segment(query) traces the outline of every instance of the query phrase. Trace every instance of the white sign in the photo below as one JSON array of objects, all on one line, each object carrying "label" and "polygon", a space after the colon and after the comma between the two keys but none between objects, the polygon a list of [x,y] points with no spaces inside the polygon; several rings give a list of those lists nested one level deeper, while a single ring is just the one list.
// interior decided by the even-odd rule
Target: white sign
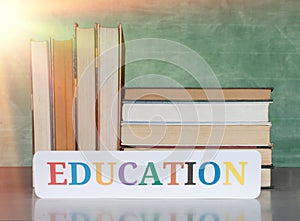
[{"label": "white sign", "polygon": [[36,195],[41,198],[245,198],[254,198],[258,197],[260,193],[261,177],[261,156],[256,150],[204,150],[182,151],[175,151],[127,151],[129,152],[117,151],[112,152],[104,151],[42,151],[35,153],[33,161],[33,169],[35,189]]}]

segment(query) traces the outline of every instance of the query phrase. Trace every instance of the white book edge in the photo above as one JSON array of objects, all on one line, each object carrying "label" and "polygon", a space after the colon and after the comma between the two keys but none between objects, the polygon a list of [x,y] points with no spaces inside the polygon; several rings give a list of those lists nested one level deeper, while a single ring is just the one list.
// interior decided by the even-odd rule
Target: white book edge
[{"label": "white book edge", "polygon": [[51,87],[50,76],[51,72],[50,67],[50,55],[48,41],[39,42],[35,41],[31,41],[31,68],[32,90],[32,99],[33,121],[33,126],[34,152],[41,150],[51,150],[53,142],[52,140],[51,111],[51,97],[50,93]]},{"label": "white book edge", "polygon": [[118,138],[119,110],[118,106],[119,104],[119,88],[118,84],[119,80],[119,73],[118,75],[119,67],[119,28],[108,28],[99,26],[97,39],[98,43],[99,58],[98,79],[99,79],[98,88],[99,93],[100,91],[99,104],[99,130],[100,137],[99,142],[99,150],[117,150],[118,146]]},{"label": "white book edge", "polygon": [[76,48],[77,80],[77,111],[76,109],[77,117],[77,141],[79,150],[96,150],[96,121],[95,114],[96,90],[95,67],[95,43],[94,28],[80,28],[76,27]]},{"label": "white book edge", "polygon": [[162,104],[158,103],[153,103],[149,104],[141,103],[123,104],[122,109],[122,121],[148,122],[146,121],[153,122],[268,122],[268,114],[269,102],[251,102],[243,103],[231,102],[229,103],[166,103]]},{"label": "white book edge", "polygon": [[158,122],[140,121],[141,122],[133,121],[121,121],[121,125],[209,125],[222,125],[227,126],[232,125],[241,126],[245,125],[246,126],[252,126],[250,125],[257,126],[270,126],[273,124],[270,122]]}]

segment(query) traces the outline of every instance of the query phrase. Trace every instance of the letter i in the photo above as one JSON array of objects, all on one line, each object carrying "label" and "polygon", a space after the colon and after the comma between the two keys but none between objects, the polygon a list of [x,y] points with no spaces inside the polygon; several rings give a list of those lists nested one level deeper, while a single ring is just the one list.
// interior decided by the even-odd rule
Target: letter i
[{"label": "letter i", "polygon": [[187,179],[187,183],[186,181],[185,185],[195,185],[197,184],[193,182],[193,168],[196,163],[197,162],[186,162],[184,163],[188,165],[188,167],[187,172],[188,170]]}]

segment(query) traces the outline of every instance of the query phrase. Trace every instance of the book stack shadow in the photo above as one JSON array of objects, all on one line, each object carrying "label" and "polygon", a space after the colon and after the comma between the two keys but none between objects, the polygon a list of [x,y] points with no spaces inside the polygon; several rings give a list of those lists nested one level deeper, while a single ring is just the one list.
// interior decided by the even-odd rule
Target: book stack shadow
[{"label": "book stack shadow", "polygon": [[272,88],[210,88],[206,89],[196,88],[123,88],[122,112],[121,133],[121,149],[125,151],[155,151],[166,150],[173,151],[207,149],[218,151],[219,149],[226,150],[237,150],[246,149],[257,150],[261,155],[262,160],[261,183],[262,188],[271,188],[272,151],[272,145],[270,141],[270,135],[271,123],[269,120],[269,106],[272,102],[271,96]]}]

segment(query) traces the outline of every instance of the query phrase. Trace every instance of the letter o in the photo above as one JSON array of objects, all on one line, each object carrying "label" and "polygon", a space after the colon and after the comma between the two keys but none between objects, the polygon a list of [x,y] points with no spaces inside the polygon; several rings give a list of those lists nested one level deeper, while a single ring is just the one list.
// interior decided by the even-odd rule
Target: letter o
[{"label": "letter o", "polygon": [[[213,185],[217,183],[220,178],[220,167],[214,162],[206,162],[202,164],[199,169],[199,178],[202,183],[206,185]],[[215,173],[214,179],[210,182],[208,182],[205,180],[205,176],[204,175],[205,169],[208,164],[210,164],[214,167]]]}]

